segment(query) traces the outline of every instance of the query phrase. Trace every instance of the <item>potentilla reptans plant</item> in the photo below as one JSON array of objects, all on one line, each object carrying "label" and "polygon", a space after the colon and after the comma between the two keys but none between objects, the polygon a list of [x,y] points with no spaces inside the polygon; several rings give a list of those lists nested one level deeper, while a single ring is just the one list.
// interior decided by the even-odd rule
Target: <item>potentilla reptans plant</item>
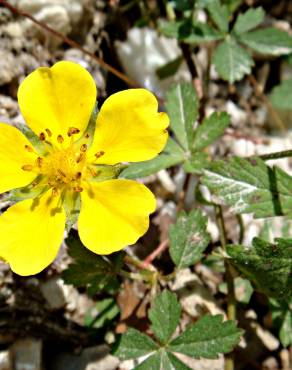
[{"label": "potentilla reptans plant", "polygon": [[169,123],[168,114],[158,111],[158,103],[153,94],[144,89],[130,89],[113,94],[104,103],[96,118],[93,114],[97,96],[95,82],[87,70],[75,63],[67,61],[60,61],[50,68],[44,67],[39,68],[26,77],[19,87],[18,94],[19,107],[29,129],[29,139],[19,129],[4,123],[0,123],[0,160],[1,176],[0,189],[1,193],[17,188],[23,188],[18,192],[24,199],[11,206],[0,218],[0,257],[10,265],[12,270],[20,275],[30,275],[38,273],[48,266],[56,257],[63,238],[67,218],[71,222],[78,216],[78,229],[81,240],[87,248],[98,254],[106,255],[132,244],[147,231],[149,224],[149,214],[155,211],[156,205],[155,197],[147,187],[135,181],[117,178],[122,162],[138,162],[154,158],[165,146],[168,136],[166,129]]}]

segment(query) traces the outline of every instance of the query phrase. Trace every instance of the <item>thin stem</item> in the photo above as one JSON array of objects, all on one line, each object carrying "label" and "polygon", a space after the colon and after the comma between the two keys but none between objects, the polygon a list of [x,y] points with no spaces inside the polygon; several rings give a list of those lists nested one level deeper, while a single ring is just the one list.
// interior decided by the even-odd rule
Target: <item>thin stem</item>
[{"label": "thin stem", "polygon": [[243,242],[245,229],[244,227],[244,223],[241,215],[239,214],[237,215],[236,216],[238,222],[239,228],[239,236],[238,240],[239,244],[242,244]]},{"label": "thin stem", "polygon": [[148,255],[142,263],[142,267],[143,265],[145,269],[146,268],[152,263],[154,259],[164,251],[168,247],[169,241],[168,239],[165,239],[156,247],[152,253]]},{"label": "thin stem", "polygon": [[274,121],[280,130],[284,133],[288,130],[287,129],[285,125],[281,119],[278,114],[274,109],[271,103],[267,97],[264,93],[260,85],[253,75],[249,75],[248,78],[250,82],[253,86],[255,89],[256,94],[262,99]]},{"label": "thin stem", "polygon": [[277,152],[261,155],[257,156],[252,156],[254,157],[258,157],[262,159],[263,160],[272,160],[284,158],[288,157],[292,157],[292,150],[287,150],[283,151]]},{"label": "thin stem", "polygon": [[28,13],[12,5],[4,0],[0,0],[0,4],[1,4],[15,14],[22,16],[29,19],[34,23],[54,36],[60,39],[65,43],[69,45],[74,48],[77,48],[85,54],[89,56],[97,62],[100,66],[100,67],[113,74],[120,79],[127,83],[129,86],[136,87],[138,86],[137,82],[133,81],[124,74],[105,62],[104,60],[98,57],[86,49],[70,38],[52,28],[46,24],[38,20]]},{"label": "thin stem", "polygon": [[[230,320],[236,320],[236,307],[235,290],[234,281],[231,268],[230,262],[226,259],[224,260],[225,268],[225,274],[227,285],[227,318]],[[226,250],[227,242],[227,235],[223,216],[222,207],[216,204],[215,209],[215,214],[219,230],[220,240],[223,250]],[[230,354],[225,357],[225,370],[234,370],[234,359],[232,354]]]}]

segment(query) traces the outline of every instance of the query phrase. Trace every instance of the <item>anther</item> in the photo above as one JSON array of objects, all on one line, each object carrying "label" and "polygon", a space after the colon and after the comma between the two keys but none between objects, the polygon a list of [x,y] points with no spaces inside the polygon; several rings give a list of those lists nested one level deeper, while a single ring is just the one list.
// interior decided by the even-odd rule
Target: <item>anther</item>
[{"label": "anther", "polygon": [[84,137],[87,139],[91,136],[87,133],[87,135],[86,133]]},{"label": "anther", "polygon": [[58,135],[57,138],[57,140],[60,144],[64,142],[64,139],[62,135]]},{"label": "anther", "polygon": [[77,134],[81,131],[79,129],[74,127],[70,127],[67,133],[67,134],[69,137],[73,135]]},{"label": "anther", "polygon": [[27,171],[31,171],[33,168],[33,166],[31,165],[24,165],[20,168],[22,168],[22,170]]},{"label": "anther", "polygon": [[98,158],[99,158],[105,154],[105,152],[104,151],[100,151],[96,153],[95,152],[95,157]]},{"label": "anther", "polygon": [[81,153],[82,152],[86,152],[87,150],[87,145],[86,144],[82,144],[80,148]]},{"label": "anther", "polygon": [[41,168],[42,164],[43,166],[44,159],[42,157],[38,157],[36,161],[38,167]]},{"label": "anther", "polygon": [[84,155],[85,154],[81,153],[80,154],[76,160],[76,163],[80,163],[84,157]]},{"label": "anther", "polygon": [[25,145],[25,149],[29,152],[33,152],[34,151],[33,148],[28,145]]},{"label": "anther", "polygon": [[79,186],[77,186],[72,189],[76,192],[82,192],[83,190],[83,188]]},{"label": "anther", "polygon": [[52,188],[52,194],[53,196],[57,196],[59,192],[57,188]]},{"label": "anther", "polygon": [[41,141],[45,141],[46,137],[44,132],[42,132],[39,134],[39,138]]},{"label": "anther", "polygon": [[66,178],[66,174],[62,171],[63,170],[57,169],[57,172],[62,176]]},{"label": "anther", "polygon": [[81,172],[77,172],[76,175],[76,179],[79,180],[80,179],[82,175]]},{"label": "anther", "polygon": [[47,128],[45,130],[49,137],[53,136],[52,135],[52,132]]}]

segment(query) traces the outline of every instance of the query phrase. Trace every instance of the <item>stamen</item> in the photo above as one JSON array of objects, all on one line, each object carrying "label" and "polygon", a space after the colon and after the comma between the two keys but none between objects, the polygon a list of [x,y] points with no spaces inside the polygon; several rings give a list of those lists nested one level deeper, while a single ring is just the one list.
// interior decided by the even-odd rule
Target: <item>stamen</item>
[{"label": "stamen", "polygon": [[64,139],[62,135],[58,135],[57,138],[57,140],[60,144],[64,142]]},{"label": "stamen", "polygon": [[80,148],[81,153],[82,152],[86,152],[87,150],[87,145],[86,144],[82,144]]},{"label": "stamen", "polygon": [[87,133],[87,135],[86,133],[84,137],[87,139],[91,136]]},{"label": "stamen", "polygon": [[43,166],[44,159],[42,157],[38,157],[36,161],[38,167],[41,168],[42,164]]},{"label": "stamen", "polygon": [[25,145],[25,149],[29,152],[34,152],[33,148],[28,145]]},{"label": "stamen", "polygon": [[32,171],[33,167],[32,165],[23,165],[21,168],[22,170],[27,171]]},{"label": "stamen", "polygon": [[59,193],[58,189],[54,187],[53,189],[52,187],[52,194],[53,196],[57,196]]},{"label": "stamen", "polygon": [[74,127],[70,127],[67,133],[67,134],[70,138],[71,136],[79,133],[80,131],[79,129]]},{"label": "stamen", "polygon": [[53,136],[52,135],[52,132],[47,128],[45,130],[49,137]]},{"label": "stamen", "polygon": [[66,174],[62,171],[63,170],[57,169],[58,173],[62,176],[66,178]]},{"label": "stamen", "polygon": [[104,155],[106,153],[104,151],[100,151],[96,153],[95,152],[95,156],[97,159]]},{"label": "stamen", "polygon": [[39,138],[41,141],[45,141],[46,137],[44,132],[42,132],[39,134]]},{"label": "stamen", "polygon": [[80,179],[82,175],[81,172],[77,172],[76,175],[76,179],[79,180]]},{"label": "stamen", "polygon": [[99,169],[99,171],[95,171],[93,168],[89,167],[88,169],[89,169],[90,174],[94,177],[98,176],[101,172]]},{"label": "stamen", "polygon": [[78,192],[82,192],[83,190],[83,188],[79,186],[77,186],[73,188],[73,191]]},{"label": "stamen", "polygon": [[80,163],[84,157],[84,155],[85,154],[81,153],[80,154],[76,160],[76,163]]},{"label": "stamen", "polygon": [[39,182],[35,180],[35,181],[32,182],[31,185],[33,187],[37,186],[39,183]]}]

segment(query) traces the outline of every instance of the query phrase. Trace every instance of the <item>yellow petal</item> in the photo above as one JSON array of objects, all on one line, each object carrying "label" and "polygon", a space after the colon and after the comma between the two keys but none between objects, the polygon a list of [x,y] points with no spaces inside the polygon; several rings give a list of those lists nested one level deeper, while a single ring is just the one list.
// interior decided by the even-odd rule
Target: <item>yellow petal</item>
[{"label": "yellow petal", "polygon": [[50,190],[40,198],[33,200],[31,199],[25,200],[15,204],[0,216],[0,256],[10,264],[12,270],[19,275],[26,276],[38,273],[48,266],[56,257],[62,240],[65,226],[65,212],[58,204],[58,197],[52,197]]},{"label": "yellow petal", "polygon": [[51,140],[56,142],[57,136],[61,134],[66,141],[68,131],[71,127],[76,128],[83,132],[86,128],[96,100],[96,88],[95,83],[89,72],[78,64],[67,61],[63,61],[56,63],[52,68],[43,67],[39,68],[26,77],[19,87],[18,94],[18,99],[21,111],[29,127],[38,135],[42,132],[46,133],[46,129],[49,129],[53,135]]},{"label": "yellow petal", "polygon": [[155,211],[156,203],[154,196],[150,190],[143,185],[134,181],[118,179],[97,183],[84,184],[84,190],[81,194],[81,209],[78,224],[79,233],[81,240],[86,247],[97,254],[108,254],[122,249],[128,245],[134,244],[147,230],[149,226],[149,214]]},{"label": "yellow petal", "polygon": [[24,171],[21,167],[24,165],[32,165],[37,157],[36,154],[25,149],[25,145],[32,149],[32,145],[20,131],[14,127],[0,122],[0,193],[16,188],[25,186],[32,182],[36,176],[34,172]]},{"label": "yellow petal", "polygon": [[114,164],[121,162],[135,162],[148,160],[156,156],[164,147],[166,143],[168,134],[165,130],[169,123],[169,119],[166,113],[158,112],[158,103],[154,95],[146,89],[129,89],[111,95],[103,104],[97,118],[97,124],[93,144],[90,150],[90,154],[100,153],[104,153],[95,163]]}]

